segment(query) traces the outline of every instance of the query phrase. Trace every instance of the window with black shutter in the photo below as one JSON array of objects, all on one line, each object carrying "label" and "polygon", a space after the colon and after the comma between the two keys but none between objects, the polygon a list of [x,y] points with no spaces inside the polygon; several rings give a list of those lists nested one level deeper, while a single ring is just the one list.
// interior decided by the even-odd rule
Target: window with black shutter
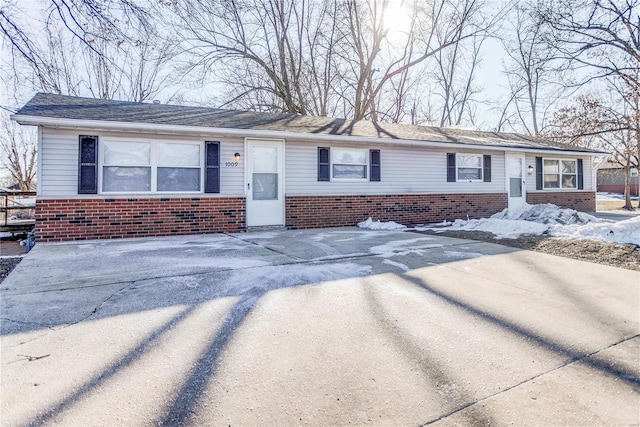
[{"label": "window with black shutter", "polygon": [[578,183],[578,189],[584,189],[584,179],[583,164],[583,160],[581,159],[577,159],[577,169],[578,177],[577,175]]},{"label": "window with black shutter", "polygon": [[205,165],[205,193],[220,193],[220,141],[205,141],[206,148]]},{"label": "window with black shutter", "polygon": [[370,152],[370,181],[374,181],[377,182],[381,181],[381,173],[380,154],[380,150],[372,149]]},{"label": "window with black shutter", "polygon": [[456,157],[455,153],[447,153],[447,182],[456,182]]},{"label": "window with black shutter", "polygon": [[491,182],[491,156],[489,155],[484,155],[483,158],[483,181],[486,182]]},{"label": "window with black shutter", "polygon": [[318,147],[318,160],[317,181],[330,181],[330,147]]},{"label": "window with black shutter", "polygon": [[535,158],[536,168],[536,190],[542,190],[543,188],[543,161],[542,157],[537,157]]}]

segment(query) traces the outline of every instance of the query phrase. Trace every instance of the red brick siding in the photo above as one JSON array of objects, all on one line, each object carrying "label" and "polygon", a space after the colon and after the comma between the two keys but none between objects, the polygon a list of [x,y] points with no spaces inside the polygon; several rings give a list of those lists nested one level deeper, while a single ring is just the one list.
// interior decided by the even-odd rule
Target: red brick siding
[{"label": "red brick siding", "polygon": [[527,203],[532,204],[538,204],[551,203],[564,208],[569,208],[585,212],[592,212],[596,210],[596,196],[595,192],[553,192],[545,191],[543,192],[530,192],[526,194]]},{"label": "red brick siding", "polygon": [[390,195],[306,196],[286,196],[286,228],[305,228],[351,226],[370,217],[375,220],[394,221],[407,225],[458,219],[487,217],[507,207],[507,193],[493,193],[489,194],[436,194]]},{"label": "red brick siding", "polygon": [[54,241],[96,239],[173,235],[240,231],[245,229],[245,198],[133,198],[129,199],[84,199],[38,200],[36,204],[36,239],[41,242]]}]

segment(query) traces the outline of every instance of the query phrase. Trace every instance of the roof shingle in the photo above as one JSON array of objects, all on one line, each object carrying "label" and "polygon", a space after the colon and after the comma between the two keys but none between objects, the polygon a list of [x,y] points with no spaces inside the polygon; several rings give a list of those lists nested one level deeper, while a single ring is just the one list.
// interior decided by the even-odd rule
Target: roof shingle
[{"label": "roof shingle", "polygon": [[24,106],[17,112],[16,117],[22,116],[132,123],[138,123],[235,129],[273,131],[297,133],[373,138],[385,140],[404,140],[425,141],[511,148],[537,149],[597,153],[596,151],[513,133],[502,133],[388,123],[376,123],[365,120],[356,121],[323,117],[303,116],[288,114],[278,114],[150,103],[143,103],[85,98],[52,94],[38,93]]}]

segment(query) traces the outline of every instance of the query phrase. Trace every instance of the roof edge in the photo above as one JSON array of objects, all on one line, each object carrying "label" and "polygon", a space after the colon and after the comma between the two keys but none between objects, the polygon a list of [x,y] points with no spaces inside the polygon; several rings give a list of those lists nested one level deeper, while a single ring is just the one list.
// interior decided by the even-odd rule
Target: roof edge
[{"label": "roof edge", "polygon": [[11,115],[10,119],[22,125],[40,126],[69,129],[93,129],[109,131],[126,131],[168,134],[215,135],[230,137],[256,138],[293,139],[307,141],[341,141],[355,143],[364,143],[384,145],[394,145],[443,148],[458,148],[462,147],[487,151],[537,152],[544,153],[579,153],[583,155],[595,156],[610,155],[610,153],[594,150],[567,150],[560,148],[544,147],[523,147],[504,145],[487,145],[457,142],[440,142],[423,140],[379,138],[344,135],[316,134],[282,131],[243,129],[198,126],[124,122],[103,120],[69,119],[25,115],[20,113]]}]

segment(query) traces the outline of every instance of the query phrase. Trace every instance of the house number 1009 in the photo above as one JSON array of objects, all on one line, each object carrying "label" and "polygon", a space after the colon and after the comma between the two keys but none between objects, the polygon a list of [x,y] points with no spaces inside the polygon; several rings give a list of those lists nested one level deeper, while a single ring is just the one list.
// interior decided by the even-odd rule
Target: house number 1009
[{"label": "house number 1009", "polygon": [[225,165],[227,167],[238,167],[239,165],[239,163],[237,162],[226,162]]}]

